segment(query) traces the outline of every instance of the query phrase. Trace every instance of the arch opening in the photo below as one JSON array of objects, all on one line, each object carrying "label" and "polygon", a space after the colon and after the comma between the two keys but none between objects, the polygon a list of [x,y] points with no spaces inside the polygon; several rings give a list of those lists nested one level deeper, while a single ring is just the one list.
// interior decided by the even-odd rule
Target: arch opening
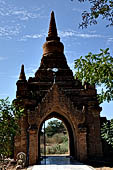
[{"label": "arch opening", "polygon": [[64,123],[59,119],[52,117],[54,118],[51,118],[45,121],[43,124],[40,135],[40,155],[43,156],[68,156],[70,155],[69,144],[69,136],[68,131]]},{"label": "arch opening", "polygon": [[[38,149],[39,160],[44,157],[53,156],[70,156],[76,158],[75,147],[75,140],[72,127],[68,120],[63,116],[58,113],[54,112],[52,112],[43,120],[40,126],[38,137],[39,138]],[[54,128],[52,130],[52,131],[48,129]],[[61,125],[61,130],[60,128]],[[56,132],[55,130],[56,127]],[[49,128],[48,127],[49,124]],[[59,130],[58,128],[59,126]],[[50,127],[51,126],[53,127]]]}]

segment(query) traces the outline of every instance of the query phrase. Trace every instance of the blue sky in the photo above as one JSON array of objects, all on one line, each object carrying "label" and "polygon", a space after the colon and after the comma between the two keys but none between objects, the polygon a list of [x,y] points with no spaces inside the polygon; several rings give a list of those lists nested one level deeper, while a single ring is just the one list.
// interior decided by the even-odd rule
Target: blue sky
[{"label": "blue sky", "polygon": [[[18,78],[20,71],[21,64],[25,64],[25,70],[27,78],[34,75],[39,66],[42,54],[42,46],[45,41],[47,35],[49,24],[51,10],[55,11],[55,15],[57,26],[59,36],[60,36],[65,48],[65,54],[69,65],[73,70],[74,64],[74,60],[80,57],[85,55],[89,52],[98,53],[100,48],[104,49],[108,47],[110,48],[111,55],[113,55],[113,28],[111,27],[106,28],[107,22],[100,20],[98,25],[88,27],[88,28],[83,30],[78,28],[78,26],[81,21],[81,15],[82,11],[87,9],[91,5],[88,3],[81,3],[77,1],[65,0],[59,0],[55,1],[51,0],[0,0],[0,98],[6,98],[8,95],[11,101],[16,97],[16,82]],[[108,119],[113,118],[113,110],[112,108],[113,102],[108,103],[106,102],[102,104],[103,110],[100,116],[107,116]]]}]

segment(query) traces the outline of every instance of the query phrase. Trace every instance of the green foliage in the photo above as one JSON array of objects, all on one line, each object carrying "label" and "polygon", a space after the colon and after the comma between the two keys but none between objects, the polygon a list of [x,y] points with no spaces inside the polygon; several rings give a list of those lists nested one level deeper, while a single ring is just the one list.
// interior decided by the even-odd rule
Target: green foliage
[{"label": "green foliage", "polygon": [[66,130],[62,122],[57,120],[53,120],[49,122],[48,121],[48,125],[45,130],[45,131],[48,137],[49,135],[50,137],[57,133],[60,133],[66,131]]},{"label": "green foliage", "polygon": [[68,143],[68,135],[64,135],[63,138],[63,143],[66,143],[64,144]]},{"label": "green foliage", "polygon": [[23,114],[23,110],[19,105],[15,105],[15,103],[10,104],[9,100],[8,99],[8,98],[4,99],[0,99],[0,155],[1,153],[3,157],[7,157],[11,155],[13,151],[13,145],[14,137],[16,134],[18,130],[18,123],[17,125],[18,120],[21,116]]},{"label": "green foliage", "polygon": [[87,28],[89,26],[87,25],[97,24],[97,20],[101,15],[102,19],[106,19],[107,20],[109,24],[106,25],[109,26],[113,26],[113,1],[111,0],[79,0],[77,1],[83,2],[88,1],[91,5],[90,9],[88,10],[90,11],[84,11],[82,14],[82,24],[81,22],[80,27],[85,28],[83,27]]},{"label": "green foliage", "polygon": [[101,129],[101,135],[104,140],[113,147],[113,119],[110,119],[112,120],[105,122],[107,123],[104,123]]},{"label": "green foliage", "polygon": [[[95,85],[103,87],[100,94],[98,96],[99,102],[101,103],[104,101],[109,101],[113,100],[113,58],[111,55],[110,57],[109,48],[105,49],[106,50],[100,49],[100,54],[92,54],[91,52],[87,55],[84,57],[81,56],[80,59],[75,60],[75,78],[78,78],[81,82],[82,80],[82,84],[88,83],[92,85]],[[78,0],[79,2],[83,2],[87,1],[91,4],[91,8],[90,6],[89,11],[83,11],[82,16],[82,22],[79,26],[83,28],[87,28],[88,26],[93,24],[97,24],[97,21],[101,15],[101,18],[108,21],[107,27],[109,26],[113,26],[113,1],[111,0]],[[113,118],[110,122],[104,123],[101,130],[102,136],[102,138],[106,140],[107,143],[113,146]],[[73,1],[75,0],[70,0]]]},{"label": "green foliage", "polygon": [[102,85],[105,87],[103,88],[102,88],[101,92],[99,95],[99,102],[101,103],[106,100],[106,101],[110,102],[109,101],[113,100],[113,58],[111,55],[110,57],[109,48],[108,48],[104,50],[100,49],[100,53],[98,54],[92,54],[91,52],[87,55],[84,57],[81,56],[80,59],[76,59],[75,62],[75,78],[77,78],[82,81],[83,85],[84,84],[87,82],[92,85]]}]

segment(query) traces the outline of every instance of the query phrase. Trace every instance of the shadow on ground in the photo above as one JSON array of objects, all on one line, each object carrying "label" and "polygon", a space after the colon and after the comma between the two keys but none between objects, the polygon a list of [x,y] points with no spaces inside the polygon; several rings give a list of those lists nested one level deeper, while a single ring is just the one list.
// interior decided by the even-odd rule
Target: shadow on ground
[{"label": "shadow on ground", "polygon": [[37,164],[44,165],[81,165],[84,163],[81,163],[73,159],[73,157],[69,156],[48,156],[40,158],[43,159]]},{"label": "shadow on ground", "polygon": [[110,159],[104,159],[106,160],[102,159],[104,160],[100,160],[92,159],[94,160],[89,160],[86,162],[84,163],[91,166],[95,168],[102,168],[106,167],[113,168],[113,158],[112,160]]}]

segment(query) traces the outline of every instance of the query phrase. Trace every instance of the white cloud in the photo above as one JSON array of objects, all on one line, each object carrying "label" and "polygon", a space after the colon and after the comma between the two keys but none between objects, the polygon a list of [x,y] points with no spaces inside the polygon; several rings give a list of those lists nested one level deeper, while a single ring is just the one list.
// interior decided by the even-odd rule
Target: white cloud
[{"label": "white cloud", "polygon": [[112,45],[113,43],[113,37],[108,37],[106,44],[108,47],[108,45]]},{"label": "white cloud", "polygon": [[[85,38],[106,38],[108,37],[98,34],[87,34],[79,33],[75,31],[59,31],[59,35],[62,39],[62,37],[65,38],[71,38],[69,37],[74,38],[78,38],[76,37]],[[38,39],[43,37],[47,35],[44,33],[41,34],[30,34],[24,35],[21,39],[20,37],[20,41],[25,41],[29,39]]]},{"label": "white cloud", "polygon": [[[18,36],[19,34],[20,33],[24,31],[22,28],[25,28],[25,21],[29,21],[31,19],[35,19],[39,17],[44,17],[41,14],[40,9],[42,8],[36,8],[38,7],[28,9],[24,7],[23,8],[19,8],[10,3],[11,2],[7,3],[6,4],[5,0],[0,0],[0,17],[1,21],[0,30],[0,38],[5,39],[11,39],[15,37],[13,36]],[[35,39],[37,38],[41,38],[42,35],[36,34],[34,35],[24,35],[26,36],[21,35],[22,38],[19,38],[20,39],[24,41],[31,38]],[[23,22],[24,20],[24,24]],[[18,37],[17,39],[18,41]],[[18,23],[20,24],[17,24]]]},{"label": "white cloud", "polygon": [[80,33],[76,35],[77,37],[86,38],[105,38],[105,36],[98,34],[80,34]]},{"label": "white cloud", "polygon": [[12,36],[16,36],[20,33],[21,27],[18,23],[17,25],[13,26],[1,26],[0,29],[0,38],[12,39]]},{"label": "white cloud", "polygon": [[23,10],[21,9],[19,10],[17,10],[11,11],[10,15],[13,15],[17,17],[18,19],[23,20],[35,19],[41,16],[39,15],[41,14],[34,13],[32,10],[31,12],[24,9]]},{"label": "white cloud", "polygon": [[109,42],[113,42],[113,38],[112,37],[108,38],[107,42],[108,41]]},{"label": "white cloud", "polygon": [[41,15],[39,11],[40,11],[40,8],[36,8],[28,10],[29,9],[23,8],[18,8],[10,4],[6,4],[4,1],[0,1],[1,5],[0,10],[0,16],[5,17],[9,17],[7,16],[11,17],[9,16],[16,18],[14,19],[18,19],[22,21],[23,21],[27,20],[26,21],[30,19],[35,19],[39,17],[41,17]]},{"label": "white cloud", "polygon": [[106,36],[99,34],[92,34],[84,33],[80,33],[72,30],[70,31],[63,31],[58,34],[62,37],[68,37],[66,38],[71,37],[75,37],[88,38],[108,38]]},{"label": "white cloud", "polygon": [[20,40],[21,41],[25,41],[29,39],[38,39],[43,37],[45,35],[43,34],[26,34],[28,35],[24,35]]},{"label": "white cloud", "polygon": [[62,31],[64,32],[59,32],[60,37],[70,37],[75,36],[75,33],[72,31]]}]

